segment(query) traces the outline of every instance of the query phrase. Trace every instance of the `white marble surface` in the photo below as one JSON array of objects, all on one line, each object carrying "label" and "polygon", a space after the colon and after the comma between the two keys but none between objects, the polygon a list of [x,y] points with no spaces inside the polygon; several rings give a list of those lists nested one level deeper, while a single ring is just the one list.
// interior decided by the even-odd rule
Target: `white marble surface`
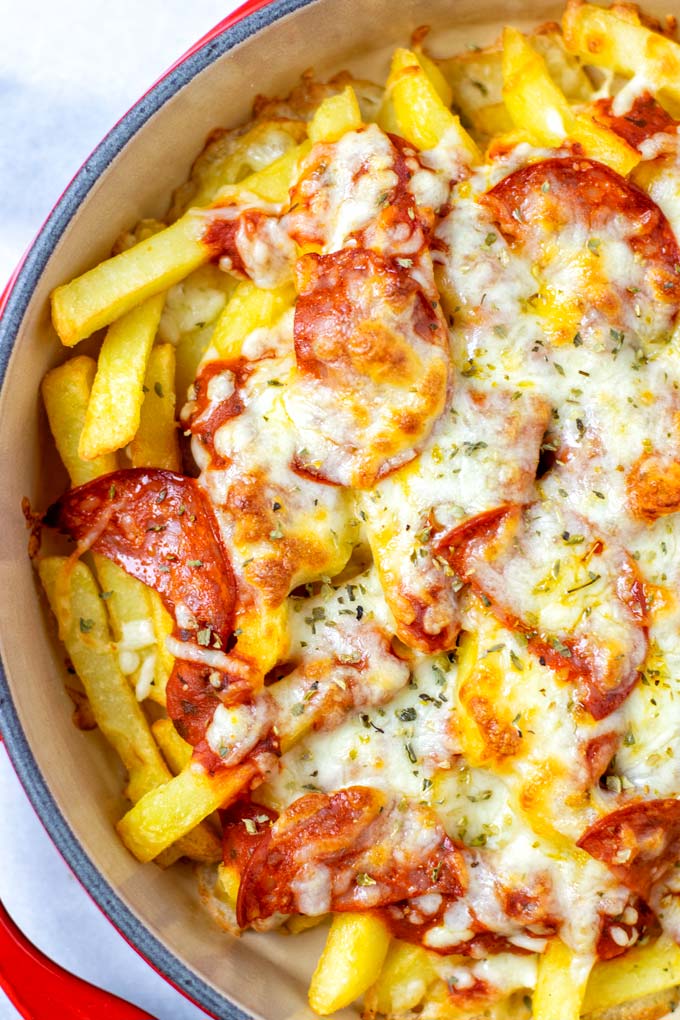
[{"label": "white marble surface", "polygon": [[[239,4],[231,0],[31,0],[0,0],[2,35],[0,61],[0,290],[67,183],[102,136],[177,57]],[[0,897],[27,936],[49,956],[72,971],[136,1003],[161,1020],[200,1020],[206,1016],[167,984],[125,943],[75,880],[46,835],[15,776],[4,749],[0,750]],[[0,990],[0,1020],[15,1020],[19,1015]]]}]

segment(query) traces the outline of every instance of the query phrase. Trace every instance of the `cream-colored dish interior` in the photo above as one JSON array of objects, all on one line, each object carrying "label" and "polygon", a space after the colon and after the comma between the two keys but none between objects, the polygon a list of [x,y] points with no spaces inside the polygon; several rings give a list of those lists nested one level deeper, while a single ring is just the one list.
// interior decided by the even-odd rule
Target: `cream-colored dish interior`
[{"label": "cream-colored dish interior", "polygon": [[345,68],[384,81],[390,47],[407,41],[412,30],[425,22],[434,28],[433,50],[442,54],[493,38],[504,20],[520,26],[559,16],[558,6],[511,1],[501,9],[491,0],[419,3],[414,0],[318,0],[263,30],[217,60],[162,107],[137,134],[100,177],[57,246],[35,290],[9,366],[0,404],[2,479],[1,507],[5,533],[0,556],[0,647],[16,709],[38,765],[62,813],[91,860],[146,927],[190,969],[246,1011],[271,1020],[312,1015],[306,1004],[307,982],[324,939],[318,929],[294,938],[248,934],[239,940],[218,930],[200,904],[191,869],[164,872],[153,865],[139,865],[118,841],[112,826],[125,810],[121,765],[97,733],[81,733],[71,722],[72,706],[62,684],[64,653],[55,640],[27,554],[27,536],[20,508],[23,496],[40,509],[64,488],[65,478],[51,451],[39,398],[39,382],[47,369],[64,360],[65,354],[49,322],[48,295],[54,286],[70,279],[106,256],[119,232],[143,217],[163,214],[171,192],[186,176],[209,131],[217,125],[232,126],[248,118],[253,98],[259,92],[275,94],[288,90],[302,71],[312,66],[318,74]]}]

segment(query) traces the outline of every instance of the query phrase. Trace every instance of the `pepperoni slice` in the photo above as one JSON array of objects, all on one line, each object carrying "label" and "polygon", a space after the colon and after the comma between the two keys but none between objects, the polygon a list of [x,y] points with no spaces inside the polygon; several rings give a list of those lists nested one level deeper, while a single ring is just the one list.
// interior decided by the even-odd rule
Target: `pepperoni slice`
[{"label": "pepperoni slice", "polygon": [[252,855],[242,877],[237,906],[238,921],[241,927],[277,912],[320,914],[332,909],[342,911],[383,907],[433,891],[456,898],[462,894],[466,885],[466,869],[461,851],[453,844],[430,809],[412,804],[407,812],[388,802],[380,791],[358,786],[345,788],[331,795],[312,793],[297,800],[276,820]]},{"label": "pepperoni slice", "polygon": [[651,889],[675,863],[680,853],[680,799],[669,798],[632,803],[600,819],[586,831],[577,844],[595,858],[602,861],[619,880],[645,900],[649,899]]},{"label": "pepperoni slice", "polygon": [[241,875],[244,872],[253,854],[267,834],[269,829],[278,816],[276,812],[264,806],[250,802],[238,802],[220,813],[223,831],[223,859],[225,864],[235,866]]},{"label": "pepperoni slice", "polygon": [[301,374],[299,385],[288,394],[285,406],[303,436],[306,452],[297,454],[300,467],[313,471],[315,477],[340,484],[370,487],[378,477],[413,458],[428,435],[444,404],[448,380],[445,330],[441,315],[409,269],[413,260],[388,257],[366,248],[351,248],[324,255],[309,254],[300,259],[296,268],[299,293],[294,322],[295,351]]},{"label": "pepperoni slice", "polygon": [[[570,587],[563,581],[558,590],[556,576],[547,585],[545,576],[554,560],[565,555],[562,534],[565,517],[556,517],[537,504],[522,508],[503,506],[464,523],[440,539],[440,548],[460,578],[470,584],[504,625],[527,634],[529,648],[544,663],[578,686],[582,704],[598,721],[611,713],[626,699],[636,682],[647,649],[646,608],[643,584],[627,552],[590,534],[579,559],[579,569]],[[558,626],[553,609],[557,599],[577,601],[565,604],[562,622]],[[608,612],[601,611],[602,597],[594,595],[598,583],[605,590]],[[575,517],[572,532],[588,531],[587,521]],[[581,614],[571,611],[578,606],[589,611]],[[560,577],[567,576],[563,566]]]},{"label": "pepperoni slice", "polygon": [[209,500],[195,480],[168,471],[152,469],[132,469],[113,472],[68,492],[46,512],[45,524],[59,528],[80,543],[114,561],[127,572],[158,592],[176,621],[180,636],[189,636],[183,629],[188,618],[193,617],[191,631],[207,633],[207,643],[224,646],[231,635],[235,595],[233,574]]},{"label": "pepperoni slice", "polygon": [[537,225],[547,223],[555,232],[576,220],[585,224],[592,233],[605,232],[614,218],[643,267],[647,280],[659,301],[676,303],[680,302],[680,249],[669,223],[657,205],[644,191],[625,180],[611,169],[592,160],[574,157],[562,158],[555,157],[523,167],[504,178],[479,200],[491,211],[499,228],[509,241],[521,245],[544,234]]},{"label": "pepperoni slice", "polygon": [[674,133],[678,125],[671,115],[647,92],[636,97],[631,109],[623,116],[617,116],[612,112],[613,98],[599,99],[593,104],[595,120],[615,133],[633,147],[638,149],[642,142],[656,134],[665,132]]},{"label": "pepperoni slice", "polygon": [[672,457],[654,452],[646,452],[641,455],[633,465],[626,478],[626,485],[628,504],[633,514],[637,519],[651,523],[660,517],[680,511],[680,462]]}]

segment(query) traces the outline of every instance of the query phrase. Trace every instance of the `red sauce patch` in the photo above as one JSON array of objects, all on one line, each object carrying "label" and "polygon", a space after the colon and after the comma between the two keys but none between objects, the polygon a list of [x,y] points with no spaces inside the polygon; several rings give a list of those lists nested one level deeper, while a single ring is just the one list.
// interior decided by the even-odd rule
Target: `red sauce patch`
[{"label": "red sauce patch", "polygon": [[238,247],[238,234],[242,234],[251,241],[259,229],[263,221],[269,218],[268,214],[258,210],[248,209],[238,213],[232,218],[222,218],[217,215],[210,220],[207,228],[202,237],[202,243],[210,250],[211,260],[216,261],[226,257],[230,260],[231,265],[230,270],[233,274],[245,279],[250,278]]},{"label": "red sauce patch", "polygon": [[[214,443],[215,435],[219,428],[232,418],[236,417],[244,411],[244,405],[239,392],[253,368],[244,358],[236,361],[213,361],[201,369],[194,383],[194,401],[195,407],[187,423],[188,429],[210,450],[214,466],[223,466],[225,462],[216,452]],[[228,398],[217,403],[212,412],[208,414],[211,403],[208,392],[211,379],[227,371],[233,372],[234,380],[234,390]]]},{"label": "red sauce patch", "polygon": [[602,125],[610,129],[634,148],[638,148],[643,141],[660,132],[675,132],[678,124],[648,92],[636,98],[629,112],[621,116],[615,116],[612,111],[613,98],[599,99],[594,104],[594,119]]}]

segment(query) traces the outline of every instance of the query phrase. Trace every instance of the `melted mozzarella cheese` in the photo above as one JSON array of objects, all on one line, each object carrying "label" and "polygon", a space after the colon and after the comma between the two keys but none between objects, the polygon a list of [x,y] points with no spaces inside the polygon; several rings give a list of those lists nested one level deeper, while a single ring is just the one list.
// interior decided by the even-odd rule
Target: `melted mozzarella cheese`
[{"label": "melted mozzarella cheese", "polygon": [[[437,227],[437,283],[450,318],[450,359],[456,373],[425,442],[387,460],[388,475],[369,485],[349,471],[344,446],[358,435],[355,419],[318,380],[302,387],[294,350],[292,314],[271,330],[256,330],[242,345],[249,375],[240,389],[244,410],[220,426],[213,454],[194,439],[194,452],[242,587],[273,599],[270,577],[284,573],[275,598],[288,601],[289,639],[271,695],[282,716],[309,722],[256,795],[280,812],[309,790],[329,793],[354,784],[380,788],[403,803],[402,859],[422,850],[416,804],[433,807],[450,837],[465,844],[474,862],[467,891],[429,928],[424,943],[440,951],[473,938],[475,918],[519,948],[541,953],[551,929],[510,916],[506,890],[534,891],[581,962],[592,958],[602,916],[613,919],[626,910],[629,893],[604,866],[573,846],[589,826],[624,802],[630,790],[644,798],[675,796],[680,788],[680,654],[677,650],[680,526],[673,512],[656,519],[636,511],[636,468],[649,453],[673,463],[680,458],[678,438],[680,375],[673,307],[650,296],[647,268],[630,245],[626,216],[613,216],[596,238],[575,216],[558,230],[537,218],[534,236],[523,246],[507,240],[480,197],[516,168],[565,153],[520,146],[450,190],[462,175],[445,137],[437,148],[420,156],[408,188],[419,208],[452,207]],[[358,233],[408,261],[410,237],[378,235],[380,200],[397,185],[392,144],[377,127],[347,134],[334,146],[313,193],[323,255],[355,248]],[[574,681],[530,650],[512,617],[547,637],[597,642],[598,658],[642,677],[620,706],[597,722],[582,705]],[[525,530],[499,555],[475,564],[477,585],[493,597],[491,607],[467,593],[442,552],[440,540],[473,517],[508,504],[525,507]],[[534,986],[536,958],[496,954],[486,960],[440,964],[461,990],[481,979],[502,990]],[[239,754],[257,728],[247,711],[219,707],[208,734],[211,747]],[[331,874],[317,863],[298,872],[293,890],[301,912],[322,914],[330,905]],[[638,618],[617,592],[628,552],[647,587],[649,648]],[[680,224],[677,169],[668,159],[649,187],[672,224]],[[328,581],[343,569],[364,534],[376,566],[342,586]],[[232,395],[237,377],[228,369],[210,382],[208,415]],[[267,269],[278,231],[296,225],[294,209],[249,256]],[[662,918],[669,931],[678,931],[675,889],[657,890]],[[307,467],[330,466],[334,485],[323,485],[299,469],[301,449],[311,453]],[[442,904],[434,892],[413,901],[417,917],[436,917]],[[434,290],[431,264],[423,260],[409,268],[426,294]],[[316,709],[336,686],[343,696],[326,719]],[[279,517],[251,513],[248,501],[258,494]],[[536,481],[539,453],[554,455]],[[320,582],[305,595],[290,589],[307,581]],[[362,892],[367,908],[378,892],[369,885]]]}]

